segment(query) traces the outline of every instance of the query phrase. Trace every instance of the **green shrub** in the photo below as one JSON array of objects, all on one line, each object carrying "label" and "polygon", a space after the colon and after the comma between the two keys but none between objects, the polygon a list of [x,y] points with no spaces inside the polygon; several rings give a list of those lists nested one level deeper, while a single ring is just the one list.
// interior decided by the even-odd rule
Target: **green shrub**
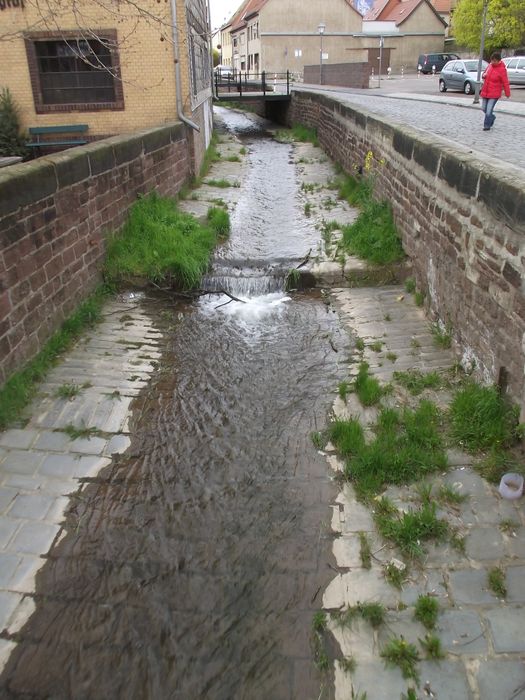
[{"label": "green shrub", "polygon": [[20,125],[19,109],[12,96],[9,88],[3,88],[0,92],[0,156],[19,156],[26,157],[28,154],[28,149],[25,144],[26,138],[21,132]]}]

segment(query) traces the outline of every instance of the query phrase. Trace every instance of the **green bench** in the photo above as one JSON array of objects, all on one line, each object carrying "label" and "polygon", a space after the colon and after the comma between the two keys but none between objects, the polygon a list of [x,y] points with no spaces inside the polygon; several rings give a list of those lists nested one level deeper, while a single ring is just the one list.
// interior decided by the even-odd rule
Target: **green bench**
[{"label": "green bench", "polygon": [[[83,139],[78,137],[83,135],[89,128],[87,124],[78,124],[74,125],[29,127],[29,133],[33,140],[26,142],[26,147],[33,148],[82,145],[88,142],[85,138]],[[78,138],[73,138],[67,135],[77,135]]]}]

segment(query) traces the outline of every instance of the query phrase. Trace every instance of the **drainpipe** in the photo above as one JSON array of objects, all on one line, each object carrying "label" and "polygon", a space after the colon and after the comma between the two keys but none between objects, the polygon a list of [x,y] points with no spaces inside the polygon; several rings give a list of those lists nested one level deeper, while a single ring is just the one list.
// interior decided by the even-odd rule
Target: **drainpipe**
[{"label": "drainpipe", "polygon": [[186,117],[183,112],[182,104],[181,83],[181,77],[179,51],[179,46],[177,24],[177,8],[176,6],[177,0],[170,0],[172,19],[172,34],[174,53],[175,66],[176,84],[176,99],[177,115],[180,120],[194,130],[200,133],[200,126]]}]

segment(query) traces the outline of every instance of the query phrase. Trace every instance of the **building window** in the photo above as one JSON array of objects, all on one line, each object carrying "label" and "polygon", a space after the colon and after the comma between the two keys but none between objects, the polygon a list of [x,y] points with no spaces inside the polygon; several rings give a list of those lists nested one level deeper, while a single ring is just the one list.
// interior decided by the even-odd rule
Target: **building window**
[{"label": "building window", "polygon": [[84,38],[70,32],[51,33],[45,32],[30,35],[26,37],[26,48],[36,110],[37,113],[124,109],[122,84],[120,78],[120,70],[116,48],[116,32],[107,30],[96,34],[99,38]]}]

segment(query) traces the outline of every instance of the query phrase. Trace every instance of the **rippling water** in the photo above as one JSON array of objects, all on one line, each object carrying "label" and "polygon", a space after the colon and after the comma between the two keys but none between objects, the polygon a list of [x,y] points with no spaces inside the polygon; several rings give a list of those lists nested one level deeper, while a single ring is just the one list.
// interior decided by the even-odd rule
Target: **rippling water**
[{"label": "rippling water", "polygon": [[[275,700],[293,698],[318,700],[320,683],[312,664],[309,634],[313,612],[321,606],[321,591],[330,579],[329,503],[333,493],[324,457],[315,451],[309,433],[322,428],[347,345],[336,318],[317,294],[287,295],[282,288],[282,277],[271,272],[290,265],[316,244],[316,233],[302,215],[294,196],[297,188],[289,148],[257,133],[251,119],[231,112],[225,118],[250,146],[251,167],[235,214],[231,241],[218,252],[215,269],[247,303],[233,302],[223,295],[206,296],[191,305],[156,299],[144,302],[167,332],[167,348],[158,380],[136,402],[132,447],[83,490],[82,499],[74,502],[64,537],[37,578],[37,610],[22,631],[19,643],[0,681],[5,697],[52,698],[150,698]],[[267,280],[258,290],[243,283],[250,276]],[[173,329],[166,325],[166,309],[178,321]]]}]

